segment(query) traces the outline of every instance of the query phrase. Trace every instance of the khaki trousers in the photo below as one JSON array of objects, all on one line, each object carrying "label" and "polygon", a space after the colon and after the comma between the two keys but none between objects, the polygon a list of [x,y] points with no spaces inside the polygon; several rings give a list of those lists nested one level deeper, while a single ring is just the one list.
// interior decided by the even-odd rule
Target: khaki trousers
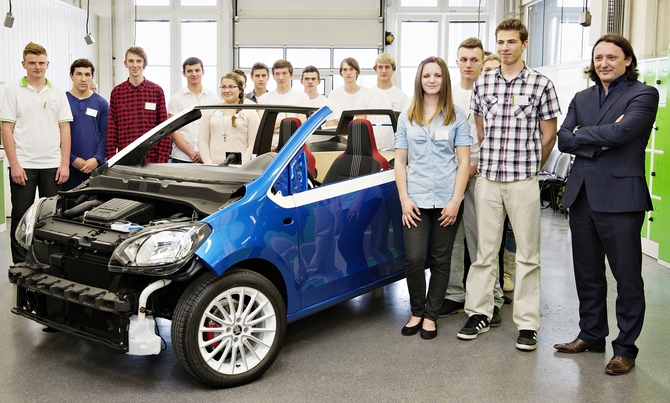
[{"label": "khaki trousers", "polygon": [[475,189],[475,203],[478,237],[477,260],[471,266],[466,285],[465,311],[470,317],[474,314],[484,314],[490,322],[493,313],[494,299],[494,287],[497,281],[498,265],[498,254],[501,242],[505,214],[507,214],[513,227],[517,245],[516,258],[516,281],[513,305],[513,318],[518,330],[540,330],[540,271],[540,197],[537,177],[515,182],[497,182],[478,177]]}]

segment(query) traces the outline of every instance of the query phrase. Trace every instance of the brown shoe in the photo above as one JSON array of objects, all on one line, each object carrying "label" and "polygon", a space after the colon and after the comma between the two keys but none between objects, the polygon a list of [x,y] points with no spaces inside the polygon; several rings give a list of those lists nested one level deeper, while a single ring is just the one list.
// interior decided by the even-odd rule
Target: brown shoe
[{"label": "brown shoe", "polygon": [[587,351],[593,352],[604,353],[605,351],[605,347],[593,345],[586,342],[578,338],[575,339],[575,340],[569,343],[554,344],[554,348],[560,352],[567,353],[581,353]]},{"label": "brown shoe", "polygon": [[615,375],[628,374],[635,364],[635,359],[633,358],[624,357],[619,355],[614,355],[605,368],[605,372],[608,374]]}]

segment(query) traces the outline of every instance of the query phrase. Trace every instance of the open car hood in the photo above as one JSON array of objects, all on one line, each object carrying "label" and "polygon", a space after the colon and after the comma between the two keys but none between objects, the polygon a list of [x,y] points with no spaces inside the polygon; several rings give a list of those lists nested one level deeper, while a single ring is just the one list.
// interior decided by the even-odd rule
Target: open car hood
[{"label": "open car hood", "polygon": [[135,140],[107,161],[107,163],[100,167],[102,171],[117,164],[136,166],[142,165],[150,148],[162,140],[165,136],[198,119],[202,116],[201,110],[197,108],[193,108],[181,112],[158,125]]}]

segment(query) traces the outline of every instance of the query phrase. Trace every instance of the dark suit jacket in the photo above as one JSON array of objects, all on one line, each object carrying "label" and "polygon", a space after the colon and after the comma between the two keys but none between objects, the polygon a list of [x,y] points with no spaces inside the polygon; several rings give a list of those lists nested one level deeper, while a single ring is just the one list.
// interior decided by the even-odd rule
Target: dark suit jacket
[{"label": "dark suit jacket", "polygon": [[[637,81],[625,80],[607,97],[603,106],[599,108],[599,90],[597,86],[593,86],[576,94],[571,103],[566,117],[558,133],[558,146],[560,151],[575,154],[575,159],[562,200],[563,206],[570,207],[573,203],[584,184],[590,206],[594,211],[606,213],[634,212],[651,210],[652,206],[645,175],[645,150],[657,112],[659,97],[658,91],[654,88]],[[620,122],[614,123],[621,115],[625,116]],[[573,135],[573,129],[578,126],[578,130]],[[601,147],[611,147],[603,152]]]}]

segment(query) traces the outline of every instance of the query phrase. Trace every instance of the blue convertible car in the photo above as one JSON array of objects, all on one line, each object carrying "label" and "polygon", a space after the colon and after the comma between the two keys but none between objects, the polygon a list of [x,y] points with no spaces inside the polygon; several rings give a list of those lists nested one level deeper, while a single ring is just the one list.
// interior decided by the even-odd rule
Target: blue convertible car
[{"label": "blue convertible car", "polygon": [[[9,268],[9,280],[16,285],[17,301],[12,312],[55,329],[135,355],[159,354],[163,343],[154,318],[171,319],[171,338],[174,352],[187,371],[203,383],[217,387],[229,387],[249,382],[264,374],[280,352],[288,323],[404,277],[404,254],[398,194],[388,161],[376,150],[370,122],[353,118],[362,111],[344,114],[336,131],[320,130],[331,110],[321,109],[265,106],[251,161],[235,166],[233,152],[222,167],[193,164],[143,164],[148,150],[162,138],[201,117],[203,108],[224,108],[220,105],[190,109],[168,120],[140,138],[96,170],[88,181],[73,190],[36,202],[23,217],[15,236],[28,251],[27,262]],[[288,118],[275,125],[277,118],[289,113],[307,115],[306,121]],[[271,152],[272,135],[279,126],[279,146]]]}]

